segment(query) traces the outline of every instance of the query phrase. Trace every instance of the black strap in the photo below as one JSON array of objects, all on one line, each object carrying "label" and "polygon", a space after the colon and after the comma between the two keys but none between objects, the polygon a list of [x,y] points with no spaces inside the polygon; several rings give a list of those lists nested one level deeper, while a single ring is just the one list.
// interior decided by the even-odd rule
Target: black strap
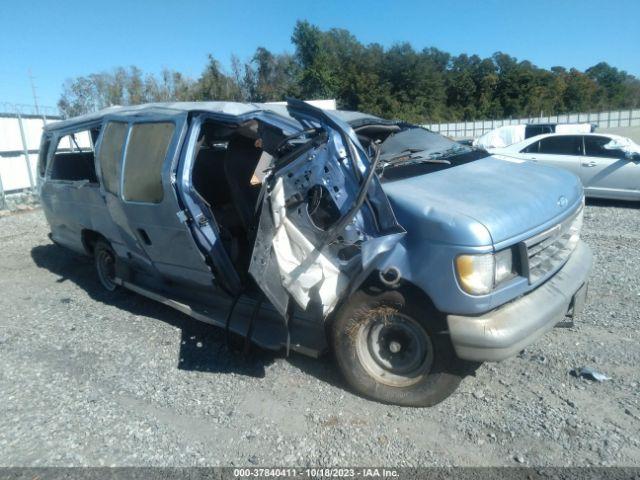
[{"label": "black strap", "polygon": [[257,302],[255,307],[250,318],[248,327],[245,335],[243,353],[247,356],[249,353],[251,344],[251,340],[253,332],[254,322],[257,317],[261,307],[265,299],[265,295],[262,295]]},{"label": "black strap", "polygon": [[240,298],[244,292],[240,291],[233,299],[232,303],[229,309],[225,322],[225,344],[230,351],[229,331],[230,327],[230,321],[232,317],[234,311]]}]

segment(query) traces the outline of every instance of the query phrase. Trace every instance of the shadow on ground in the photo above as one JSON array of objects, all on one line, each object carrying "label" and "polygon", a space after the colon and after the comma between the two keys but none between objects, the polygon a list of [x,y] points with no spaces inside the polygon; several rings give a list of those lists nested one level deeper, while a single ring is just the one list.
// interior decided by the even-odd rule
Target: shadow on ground
[{"label": "shadow on ground", "polygon": [[600,207],[610,207],[630,209],[640,209],[640,202],[636,201],[627,201],[606,199],[588,198],[586,200],[586,204],[591,206]]},{"label": "shadow on ground", "polygon": [[[232,373],[261,378],[265,377],[265,368],[284,354],[260,349],[254,345],[249,355],[244,355],[227,345],[223,329],[199,322],[184,314],[162,304],[125,290],[107,292],[99,284],[92,261],[87,257],[81,256],[54,244],[35,246],[31,251],[31,256],[38,267],[46,269],[59,277],[58,283],[71,281],[87,292],[93,300],[116,307],[131,314],[153,318],[181,329],[181,343],[177,368],[185,370],[219,373]],[[305,372],[321,380],[342,388],[342,381],[329,358],[316,360],[292,353],[288,359],[291,364]],[[68,303],[70,299],[60,300]]]}]

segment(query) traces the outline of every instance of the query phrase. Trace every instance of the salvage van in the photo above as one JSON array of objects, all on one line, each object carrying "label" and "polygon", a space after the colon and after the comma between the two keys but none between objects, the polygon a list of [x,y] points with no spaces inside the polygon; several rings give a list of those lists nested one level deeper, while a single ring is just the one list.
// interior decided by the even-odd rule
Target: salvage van
[{"label": "salvage van", "polygon": [[568,172],[527,162],[497,160],[485,151],[464,146],[421,127],[356,112],[322,110],[300,101],[290,99],[286,105],[219,102],[154,104],[112,108],[45,126],[38,168],[42,205],[55,243],[93,257],[99,283],[109,291],[126,288],[223,329],[229,337],[275,350],[292,350],[316,357],[330,350],[347,383],[359,394],[379,401],[408,406],[431,406],[445,399],[479,362],[510,358],[560,322],[574,321],[584,304],[591,261],[590,249],[580,240],[585,195],[579,179]]}]

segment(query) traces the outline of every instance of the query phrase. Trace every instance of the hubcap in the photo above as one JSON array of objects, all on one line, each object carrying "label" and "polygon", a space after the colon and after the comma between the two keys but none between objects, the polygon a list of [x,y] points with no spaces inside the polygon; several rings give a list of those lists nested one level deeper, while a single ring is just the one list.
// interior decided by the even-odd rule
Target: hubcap
[{"label": "hubcap", "polygon": [[424,328],[409,316],[396,312],[392,314],[371,318],[361,324],[358,330],[356,340],[356,350],[358,358],[365,369],[376,381],[387,385],[399,387],[409,386],[418,382],[430,371],[433,361],[433,347],[430,339]]},{"label": "hubcap", "polygon": [[109,291],[114,291],[117,286],[114,280],[115,278],[115,263],[113,255],[108,250],[100,249],[96,255],[96,266],[99,279],[104,288]]}]

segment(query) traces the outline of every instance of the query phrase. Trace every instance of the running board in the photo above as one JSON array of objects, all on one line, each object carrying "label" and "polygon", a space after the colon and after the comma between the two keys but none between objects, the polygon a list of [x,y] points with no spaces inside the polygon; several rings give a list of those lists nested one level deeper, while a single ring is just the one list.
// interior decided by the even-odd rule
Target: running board
[{"label": "running board", "polygon": [[[205,306],[198,308],[171,298],[116,277],[114,283],[136,293],[175,309],[199,321],[218,327],[225,328],[225,322],[228,311],[224,306]],[[286,330],[282,319],[270,305],[265,307],[254,321],[251,341],[262,348],[275,351],[279,351],[286,346]],[[297,352],[317,359],[326,349],[326,341],[324,329],[320,326],[294,317],[290,322],[290,349]],[[229,324],[229,331],[244,337],[249,329],[249,323],[252,311],[255,306],[255,301],[243,297],[238,303]]]}]

